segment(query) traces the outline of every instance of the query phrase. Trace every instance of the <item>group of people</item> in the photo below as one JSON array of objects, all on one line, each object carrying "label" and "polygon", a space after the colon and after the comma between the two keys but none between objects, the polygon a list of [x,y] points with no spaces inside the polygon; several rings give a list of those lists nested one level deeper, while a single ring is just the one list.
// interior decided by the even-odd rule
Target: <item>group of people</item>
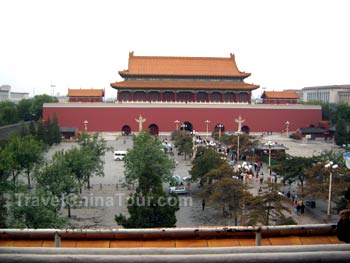
[{"label": "group of people", "polygon": [[303,200],[295,200],[294,203],[294,209],[298,216],[299,215],[300,215],[304,214],[305,210],[305,206],[303,202]]}]

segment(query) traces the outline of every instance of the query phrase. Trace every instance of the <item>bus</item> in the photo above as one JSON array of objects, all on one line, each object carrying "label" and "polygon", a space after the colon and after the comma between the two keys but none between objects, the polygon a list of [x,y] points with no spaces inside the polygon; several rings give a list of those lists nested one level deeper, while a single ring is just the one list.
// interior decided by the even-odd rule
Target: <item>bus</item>
[{"label": "bus", "polygon": [[127,151],[114,151],[114,160],[118,161],[122,161],[126,155],[127,153]]}]

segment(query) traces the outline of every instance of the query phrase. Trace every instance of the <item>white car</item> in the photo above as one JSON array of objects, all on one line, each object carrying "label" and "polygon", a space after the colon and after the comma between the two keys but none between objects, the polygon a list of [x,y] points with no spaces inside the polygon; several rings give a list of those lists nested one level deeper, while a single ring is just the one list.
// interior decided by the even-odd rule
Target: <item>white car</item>
[{"label": "white car", "polygon": [[122,161],[126,155],[127,153],[127,151],[115,151],[114,154],[114,160],[118,161]]},{"label": "white car", "polygon": [[187,194],[188,192],[185,188],[184,186],[177,186],[175,187],[170,187],[169,189],[169,193],[183,194]]}]

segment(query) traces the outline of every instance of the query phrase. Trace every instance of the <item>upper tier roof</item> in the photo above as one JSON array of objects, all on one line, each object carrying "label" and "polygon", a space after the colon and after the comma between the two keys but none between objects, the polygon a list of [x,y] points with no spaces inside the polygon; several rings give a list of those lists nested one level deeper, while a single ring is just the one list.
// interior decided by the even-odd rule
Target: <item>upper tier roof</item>
[{"label": "upper tier roof", "polygon": [[68,89],[68,97],[103,97],[104,95],[104,90],[102,89]]},{"label": "upper tier roof", "polygon": [[240,72],[235,61],[235,57],[232,53],[229,58],[205,57],[171,57],[167,56],[163,57],[157,56],[134,56],[134,52],[129,52],[129,62],[127,70],[119,71],[119,74],[123,77],[128,75],[149,76],[202,76],[225,77],[237,77],[244,78],[250,76],[250,73]]}]

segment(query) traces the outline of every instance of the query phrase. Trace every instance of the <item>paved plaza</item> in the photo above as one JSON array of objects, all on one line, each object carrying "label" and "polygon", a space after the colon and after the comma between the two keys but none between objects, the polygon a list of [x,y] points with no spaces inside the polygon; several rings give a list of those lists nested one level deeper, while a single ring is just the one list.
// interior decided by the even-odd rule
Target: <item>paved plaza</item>
[{"label": "paved plaza", "polygon": [[[73,227],[90,228],[120,228],[114,220],[114,216],[120,213],[127,214],[126,203],[126,199],[133,190],[133,186],[125,184],[124,169],[124,163],[121,161],[113,161],[113,150],[125,150],[132,147],[132,137],[128,137],[115,140],[107,140],[107,146],[113,148],[105,154],[104,177],[92,177],[91,180],[92,189],[83,189],[82,197],[76,208],[72,209],[72,217],[71,221]],[[223,217],[221,207],[214,207],[213,204],[207,203],[204,210],[202,210],[202,199],[198,194],[200,190],[198,185],[195,183],[191,185],[191,194],[183,195],[179,195],[180,199],[180,210],[176,213],[177,219],[177,227],[203,226],[224,225],[234,225],[234,219],[229,217]],[[261,137],[261,141],[275,141],[288,147],[287,153],[297,156],[311,156],[320,154],[324,150],[337,149],[337,147],[333,144],[322,141],[296,141],[278,134]],[[292,212],[290,215],[299,224],[323,223],[326,207],[325,202],[317,202],[316,208],[306,207],[305,214],[299,217],[293,210],[292,202],[285,202]],[[188,176],[191,168],[191,162],[188,158],[185,161],[183,155],[177,155],[175,151],[174,157],[178,163],[174,171],[174,175],[178,175],[184,177]],[[53,146],[47,154],[48,159],[56,151],[62,149],[68,149],[77,145],[75,142],[64,142],[59,145]],[[249,183],[253,190],[251,191],[257,191],[260,185],[257,179],[253,178]],[[264,163],[262,172],[267,175],[267,167]],[[66,210],[62,208],[62,214],[67,214]],[[337,221],[337,216],[333,216],[333,221]],[[168,185],[164,185],[164,189],[168,190]]]}]

